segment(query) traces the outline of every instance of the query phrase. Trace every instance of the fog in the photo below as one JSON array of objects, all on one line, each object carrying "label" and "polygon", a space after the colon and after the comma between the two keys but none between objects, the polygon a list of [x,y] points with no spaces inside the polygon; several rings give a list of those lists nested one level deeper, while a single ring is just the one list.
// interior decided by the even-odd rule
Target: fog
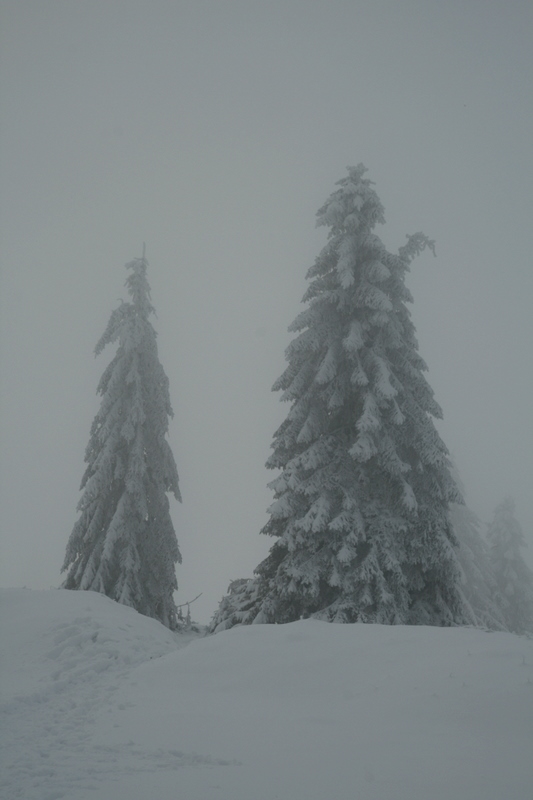
[{"label": "fog", "polygon": [[197,620],[207,622],[231,579],[248,576],[273,543],[259,534],[272,496],[266,485],[273,475],[264,468],[273,432],[289,410],[269,389],[283,369],[288,326],[299,311],[306,272],[326,240],[325,229],[314,229],[315,214],[350,164],[364,163],[384,205],[388,223],[377,231],[391,250],[403,245],[406,234],[421,230],[436,241],[437,257],[425,254],[415,261],[408,279],[421,354],[429,366],[428,379],[445,414],[439,430],[460,469],[470,507],[486,522],[503,496],[513,494],[533,562],[532,298],[531,223],[533,205],[532,6],[528,1],[354,0],[223,0],[93,0],[89,2],[1,0],[1,142],[1,586],[58,587],[66,543],[74,522],[90,425],[98,407],[96,385],[113,352],[93,358],[93,349],[124,290],[125,263],[140,254],[146,241],[160,358],[168,375],[174,411],[169,437],[178,467],[183,504],[172,503],[172,514],[183,558],[178,570],[178,603],[203,593],[192,609]]}]

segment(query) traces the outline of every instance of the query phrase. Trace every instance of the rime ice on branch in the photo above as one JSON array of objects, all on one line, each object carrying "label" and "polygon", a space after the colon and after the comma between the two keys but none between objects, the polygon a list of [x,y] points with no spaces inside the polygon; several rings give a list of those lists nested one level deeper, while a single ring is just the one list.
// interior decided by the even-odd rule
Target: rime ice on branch
[{"label": "rime ice on branch", "polygon": [[223,629],[239,622],[288,622],[308,615],[331,621],[447,625],[470,621],[458,588],[459,574],[448,504],[462,500],[451,474],[448,453],[432,422],[442,414],[424,375],[427,368],[419,354],[415,330],[406,304],[413,301],[404,279],[413,258],[433,243],[420,233],[412,235],[397,254],[389,253],[373,229],[384,220],[384,209],[361,164],[349,172],[318,213],[318,224],[329,227],[329,241],[306,276],[310,282],[303,299],[307,306],[288,329],[297,334],[286,350],[287,368],[273,387],[290,406],[289,414],[275,434],[267,466],[280,472],[270,485],[275,495],[263,533],[276,538],[269,555],[257,568],[255,577],[225,598],[213,621],[213,628]]},{"label": "rime ice on branch", "polygon": [[102,397],[100,408],[93,422],[85,457],[87,467],[81,483],[83,494],[78,505],[79,517],[69,539],[62,571],[68,570],[64,588],[96,591],[159,620],[169,628],[176,627],[176,609],[172,593],[177,589],[175,564],[182,561],[169,511],[168,491],[181,501],[176,466],[167,438],[168,418],[173,416],[169,395],[168,379],[158,358],[156,333],[150,321],[153,310],[146,274],[148,264],[144,255],[125,265],[130,272],[125,284],[131,298],[113,311],[106,329],[95,349],[96,356],[109,344],[118,343],[116,355],[103,373],[97,392]]}]

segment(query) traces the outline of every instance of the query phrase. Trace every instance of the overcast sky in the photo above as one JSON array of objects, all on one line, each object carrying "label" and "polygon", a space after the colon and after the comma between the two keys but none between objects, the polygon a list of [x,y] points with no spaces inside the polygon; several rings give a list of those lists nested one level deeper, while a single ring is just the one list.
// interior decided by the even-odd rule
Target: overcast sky
[{"label": "overcast sky", "polygon": [[377,232],[392,250],[404,243],[406,234],[421,230],[437,242],[437,259],[426,253],[414,262],[409,280],[421,354],[429,365],[428,379],[446,416],[439,428],[460,469],[470,506],[485,522],[506,493],[515,496],[518,517],[533,548],[532,300],[533,122],[533,5],[528,0],[131,0],[1,0],[1,170],[1,585],[58,586],[67,539],[74,523],[90,425],[99,405],[95,387],[113,352],[94,358],[93,349],[124,290],[125,263],[147,250],[161,361],[168,375],[175,414],[169,436],[179,469],[183,504],[171,508],[184,563],[178,568],[178,603],[204,592],[193,608],[197,619],[207,622],[231,579],[249,576],[273,542],[259,534],[272,496],[266,485],[273,475],[264,468],[274,431],[289,410],[269,389],[283,369],[288,326],[299,311],[307,270],[326,241],[326,230],[314,228],[315,214],[349,166],[363,161],[386,209],[387,224]]}]

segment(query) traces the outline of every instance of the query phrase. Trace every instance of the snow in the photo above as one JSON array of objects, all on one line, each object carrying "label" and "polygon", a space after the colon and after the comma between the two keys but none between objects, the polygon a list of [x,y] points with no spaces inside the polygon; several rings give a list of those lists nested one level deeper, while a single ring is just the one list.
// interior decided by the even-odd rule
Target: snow
[{"label": "snow", "polygon": [[531,796],[533,769],[533,641],[512,634],[471,629],[365,625],[336,625],[309,619],[289,624],[238,627],[209,637],[172,633],[160,624],[93,592],[1,590],[2,778],[0,796],[8,800],[249,800],[521,800]]}]

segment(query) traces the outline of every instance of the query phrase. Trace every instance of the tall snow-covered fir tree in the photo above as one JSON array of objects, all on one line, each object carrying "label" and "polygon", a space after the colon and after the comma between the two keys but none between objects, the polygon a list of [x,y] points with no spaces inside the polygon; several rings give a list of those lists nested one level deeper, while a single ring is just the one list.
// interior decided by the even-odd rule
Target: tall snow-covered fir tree
[{"label": "tall snow-covered fir tree", "polygon": [[513,500],[508,496],[495,509],[493,520],[486,531],[490,547],[490,562],[500,593],[503,598],[503,609],[508,629],[516,633],[533,632],[533,574],[524,560],[521,551],[526,545],[521,527],[514,514],[515,508]]},{"label": "tall snow-covered fir tree", "polygon": [[460,575],[455,548],[457,543],[449,519],[449,503],[462,500],[451,474],[448,453],[433,424],[442,413],[424,376],[426,366],[419,354],[414,326],[406,304],[413,301],[404,279],[413,258],[432,243],[422,233],[412,235],[397,254],[389,253],[373,228],[384,221],[384,210],[363,165],[352,168],[317,214],[317,224],[329,227],[329,240],[306,276],[310,282],[303,299],[307,306],[288,329],[297,334],[285,352],[288,366],[273,388],[291,406],[287,417],[275,434],[267,467],[281,471],[270,485],[276,497],[263,533],[276,538],[267,558],[256,568],[254,579],[234,585],[215,616],[211,628],[220,630],[237,623],[264,622],[282,623],[310,616],[337,622],[401,623],[440,625],[460,624],[471,621],[458,587]]},{"label": "tall snow-covered fir tree", "polygon": [[96,591],[159,620],[169,628],[176,628],[176,610],[173,593],[177,588],[175,565],[181,558],[169,510],[168,491],[180,500],[177,469],[167,438],[168,420],[173,414],[170,402],[168,380],[158,357],[156,333],[150,321],[153,310],[146,274],[148,264],[144,256],[125,265],[130,273],[125,283],[131,299],[113,311],[105,331],[94,350],[97,356],[109,344],[118,343],[116,354],[102,375],[97,392],[102,397],[100,408],[93,422],[85,457],[87,467],[81,483],[83,494],[78,505],[79,516],[69,539],[62,571],[68,570],[64,588]]}]

